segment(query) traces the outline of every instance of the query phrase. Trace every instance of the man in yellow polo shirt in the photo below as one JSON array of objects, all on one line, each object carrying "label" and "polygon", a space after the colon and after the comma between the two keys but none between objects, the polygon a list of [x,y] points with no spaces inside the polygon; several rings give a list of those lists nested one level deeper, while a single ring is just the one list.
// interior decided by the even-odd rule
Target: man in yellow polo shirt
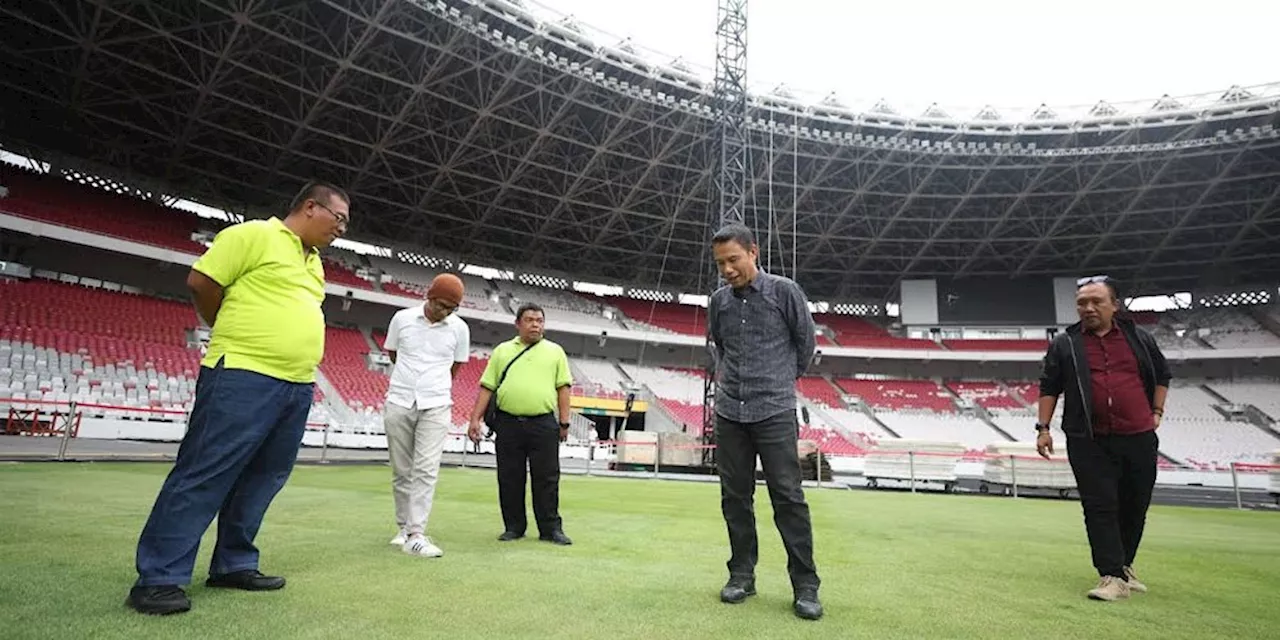
[{"label": "man in yellow polo shirt", "polygon": [[566,440],[569,426],[571,374],[567,357],[562,347],[544,337],[545,314],[537,304],[526,303],[517,310],[516,325],[519,335],[495,348],[480,381],[481,389],[470,419],[469,436],[475,443],[481,439],[480,426],[492,398],[496,395],[496,414],[489,426],[494,430],[500,505],[504,526],[500,542],[523,538],[528,524],[524,498],[526,465],[530,476],[533,510],[541,540],[563,545],[573,543],[564,533],[559,512],[559,443]]},{"label": "man in yellow polo shirt", "polygon": [[324,275],[318,251],[345,233],[349,219],[349,198],[341,189],[325,183],[306,184],[291,203],[285,219],[256,220],[230,226],[217,235],[208,251],[195,262],[187,279],[198,313],[212,328],[212,337],[201,368],[186,434],[173,467],[157,497],[136,549],[136,567],[139,575],[126,604],[145,614],[168,614],[189,611],[191,604],[182,587],[191,581],[199,543],[214,517],[218,518],[217,539],[206,586],[259,591],[283,588],[285,579],[258,572],[259,553],[253,543],[270,502],[287,481],[295,462],[313,397],[315,373],[324,351]]}]

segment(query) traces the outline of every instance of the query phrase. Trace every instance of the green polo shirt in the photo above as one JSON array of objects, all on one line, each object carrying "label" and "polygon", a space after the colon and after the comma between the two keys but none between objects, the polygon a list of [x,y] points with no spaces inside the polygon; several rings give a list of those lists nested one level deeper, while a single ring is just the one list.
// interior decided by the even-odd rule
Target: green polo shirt
[{"label": "green polo shirt", "polygon": [[[557,410],[558,388],[572,386],[572,378],[567,357],[561,346],[543,337],[526,353],[513,363],[497,392],[499,410],[518,416],[531,416],[553,413]],[[508,363],[525,349],[526,345],[517,337],[495,347],[480,381],[481,386],[491,391],[498,386],[498,380]]]},{"label": "green polo shirt", "polygon": [[224,368],[247,370],[289,382],[314,383],[316,369],[324,353],[325,321],[321,305],[325,297],[323,268],[316,248],[304,254],[300,239],[276,217],[265,220],[254,220],[230,226],[218,233],[211,246],[191,267],[219,283],[225,290],[202,366],[213,367],[224,357]]}]

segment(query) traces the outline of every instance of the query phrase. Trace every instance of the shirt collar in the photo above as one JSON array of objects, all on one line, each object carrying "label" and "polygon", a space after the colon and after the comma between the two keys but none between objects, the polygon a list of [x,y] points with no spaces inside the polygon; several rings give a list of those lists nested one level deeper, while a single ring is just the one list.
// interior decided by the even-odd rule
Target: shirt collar
[{"label": "shirt collar", "polygon": [[757,276],[748,284],[743,287],[741,291],[751,291],[763,293],[767,287],[771,284],[772,275],[761,269],[757,271]]},{"label": "shirt collar", "polygon": [[[286,233],[297,245],[300,250],[302,247],[301,239],[276,216],[271,216],[266,222],[279,232]],[[310,247],[309,257],[318,255],[319,251],[317,247]]]},{"label": "shirt collar", "polygon": [[417,309],[419,312],[414,314],[414,318],[422,323],[426,326],[431,328],[445,326],[449,324],[454,314],[450,314],[440,321],[438,322],[433,322],[426,316],[425,311],[420,305]]}]

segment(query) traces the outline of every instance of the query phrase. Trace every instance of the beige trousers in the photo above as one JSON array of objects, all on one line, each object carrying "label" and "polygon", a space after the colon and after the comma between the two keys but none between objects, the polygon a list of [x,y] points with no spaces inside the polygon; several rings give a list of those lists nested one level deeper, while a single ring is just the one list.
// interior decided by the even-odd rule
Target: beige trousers
[{"label": "beige trousers", "polygon": [[388,402],[384,408],[384,425],[393,477],[392,482],[397,525],[408,534],[424,534],[431,509],[445,441],[450,427],[451,407],[447,406],[422,410],[405,408]]}]

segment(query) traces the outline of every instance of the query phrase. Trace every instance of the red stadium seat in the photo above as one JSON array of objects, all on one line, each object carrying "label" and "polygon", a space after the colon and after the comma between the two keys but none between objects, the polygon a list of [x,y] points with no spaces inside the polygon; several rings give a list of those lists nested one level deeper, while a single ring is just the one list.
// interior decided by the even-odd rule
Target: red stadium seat
[{"label": "red stadium seat", "polygon": [[97,188],[76,183],[57,176],[37,174],[0,164],[0,180],[9,190],[9,196],[0,201],[0,211],[45,222],[89,231],[103,235],[198,255],[204,252],[206,247],[190,238],[200,225],[200,218],[194,214],[162,206],[136,197],[110,193]]}]

